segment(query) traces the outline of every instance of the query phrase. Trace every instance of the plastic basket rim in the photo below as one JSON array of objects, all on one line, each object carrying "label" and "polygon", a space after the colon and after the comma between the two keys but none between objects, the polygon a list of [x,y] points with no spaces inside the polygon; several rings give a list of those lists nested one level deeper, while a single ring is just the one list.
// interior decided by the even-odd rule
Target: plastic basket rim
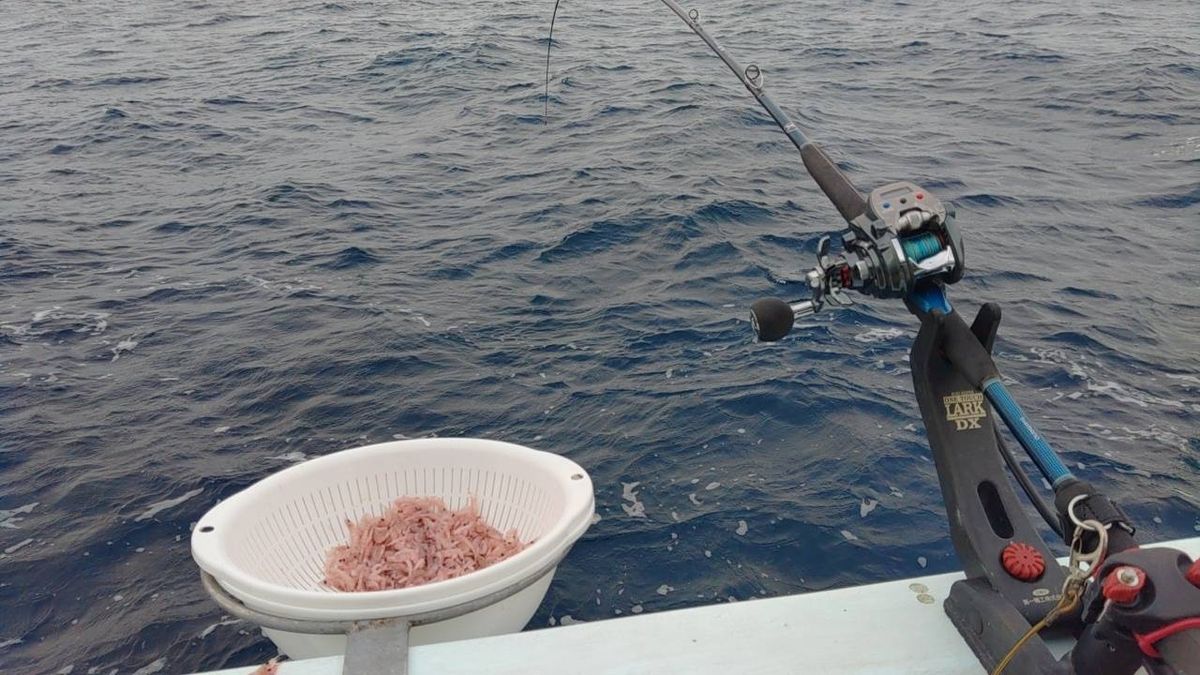
[{"label": "plastic basket rim", "polygon": [[[592,481],[585,470],[567,457],[504,441],[475,438],[432,438],[393,441],[349,448],[300,463],[271,474],[212,507],[195,523],[190,543],[195,561],[238,599],[261,610],[313,618],[344,618],[350,612],[367,619],[369,614],[428,611],[468,601],[502,589],[538,571],[554,557],[561,557],[590,525],[595,508]],[[563,490],[565,507],[545,533],[520,553],[483,569],[459,577],[403,589],[331,593],[327,591],[299,589],[270,582],[243,571],[228,555],[222,539],[203,528],[225,528],[239,513],[242,506],[261,491],[281,487],[289,481],[336,464],[358,460],[362,455],[424,452],[437,447],[463,447],[500,453],[535,466],[543,473],[563,474],[562,481],[555,481]]]}]

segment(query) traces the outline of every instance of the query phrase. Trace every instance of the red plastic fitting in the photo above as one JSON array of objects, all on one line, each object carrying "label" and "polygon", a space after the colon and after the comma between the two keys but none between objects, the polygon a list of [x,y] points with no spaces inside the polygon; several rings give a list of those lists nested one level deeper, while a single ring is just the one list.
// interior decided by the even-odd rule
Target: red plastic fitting
[{"label": "red plastic fitting", "polygon": [[1200,587],[1200,559],[1198,559],[1190,566],[1185,575],[1187,580],[1194,586]]},{"label": "red plastic fitting", "polygon": [[1045,570],[1045,561],[1039,550],[1029,544],[1022,542],[1012,541],[1001,551],[1001,561],[1004,569],[1010,576],[1021,581],[1030,582],[1040,578]]},{"label": "red plastic fitting", "polygon": [[1136,600],[1146,582],[1145,572],[1139,568],[1128,565],[1123,565],[1115,568],[1103,579],[1101,591],[1106,599],[1119,604],[1131,604]]}]

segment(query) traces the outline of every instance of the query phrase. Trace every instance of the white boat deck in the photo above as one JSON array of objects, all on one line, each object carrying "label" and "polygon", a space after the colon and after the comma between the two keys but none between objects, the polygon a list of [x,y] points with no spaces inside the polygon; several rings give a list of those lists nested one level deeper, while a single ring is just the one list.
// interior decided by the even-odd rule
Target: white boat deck
[{"label": "white boat deck", "polygon": [[[413,647],[410,653],[409,675],[527,675],[531,673],[582,675],[616,675],[682,673],[693,675],[749,675],[815,673],[892,673],[957,675],[984,671],[943,612],[942,604],[953,582],[964,577],[958,572],[857,587],[654,613],[478,639]],[[341,656],[281,663],[280,675],[340,675]],[[1200,554],[1199,537],[1158,544],[1180,548],[1194,557]],[[248,667],[220,671],[219,675],[246,675],[256,668]],[[1051,646],[1062,653],[1070,646],[1064,639]]]}]

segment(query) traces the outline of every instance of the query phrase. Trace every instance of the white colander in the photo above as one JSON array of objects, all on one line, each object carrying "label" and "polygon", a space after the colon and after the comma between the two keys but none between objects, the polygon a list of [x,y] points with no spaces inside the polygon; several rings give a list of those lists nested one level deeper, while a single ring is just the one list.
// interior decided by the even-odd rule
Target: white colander
[{"label": "white colander", "polygon": [[[423,439],[379,444],[342,451],[303,463],[271,475],[212,508],[195,526],[191,539],[193,558],[222,588],[251,609],[284,618],[321,621],[374,619],[418,615],[464,604],[543,576],[515,595],[467,616],[413,629],[413,644],[519,631],[536,610],[554,572],[554,566],[591,524],[594,510],[593,487],[584,469],[564,457],[504,442],[475,439]],[[400,590],[341,593],[322,584],[326,551],[349,540],[346,520],[358,521],[365,513],[380,515],[392,501],[401,496],[438,496],[456,510],[475,497],[484,520],[502,532],[515,528],[521,542],[533,542],[524,551],[491,566],[457,578]],[[345,639],[312,636],[308,643],[325,645],[317,649],[304,648],[292,633],[285,651],[295,658],[338,652]],[[282,649],[279,632],[265,631]]]}]

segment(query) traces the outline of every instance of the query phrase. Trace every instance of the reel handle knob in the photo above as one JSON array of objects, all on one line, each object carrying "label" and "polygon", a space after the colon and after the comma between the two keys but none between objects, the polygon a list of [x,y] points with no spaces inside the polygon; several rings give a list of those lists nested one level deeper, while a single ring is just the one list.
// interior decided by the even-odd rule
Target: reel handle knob
[{"label": "reel handle knob", "polygon": [[781,339],[789,333],[794,324],[796,314],[790,304],[777,298],[759,299],[751,305],[751,322],[759,340],[766,342],[773,342]]}]

